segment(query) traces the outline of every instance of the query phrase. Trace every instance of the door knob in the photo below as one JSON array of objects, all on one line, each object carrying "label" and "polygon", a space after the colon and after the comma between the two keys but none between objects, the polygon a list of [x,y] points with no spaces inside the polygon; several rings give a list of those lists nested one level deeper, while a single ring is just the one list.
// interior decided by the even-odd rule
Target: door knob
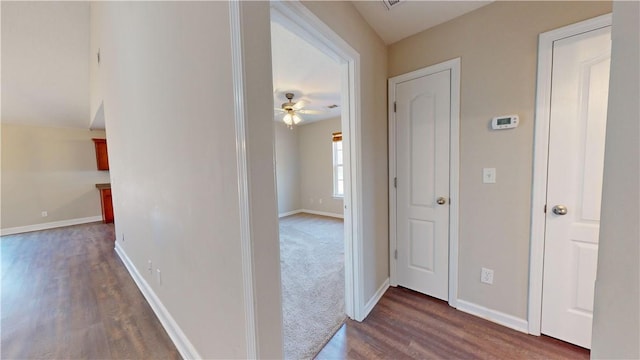
[{"label": "door knob", "polygon": [[440,197],[436,200],[437,204],[441,205],[446,204],[447,201],[445,197]]},{"label": "door knob", "polygon": [[552,210],[554,214],[559,215],[566,215],[568,211],[567,207],[563,205],[555,205]]}]

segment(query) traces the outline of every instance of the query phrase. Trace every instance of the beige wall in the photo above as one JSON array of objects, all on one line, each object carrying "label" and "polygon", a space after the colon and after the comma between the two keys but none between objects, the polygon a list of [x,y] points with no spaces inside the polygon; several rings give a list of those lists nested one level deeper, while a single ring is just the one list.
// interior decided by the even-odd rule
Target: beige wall
[{"label": "beige wall", "polygon": [[1,1],[1,62],[2,122],[26,125],[87,128],[89,121],[89,1]]},{"label": "beige wall", "polygon": [[332,133],[341,131],[341,117],[329,119],[297,126],[290,130],[283,122],[275,122],[276,154],[276,165],[279,213],[283,214],[301,209],[343,215],[343,198],[333,198],[333,166]]},{"label": "beige wall", "polygon": [[614,2],[613,12],[611,74],[610,83],[601,224],[593,326],[592,359],[640,359],[640,266],[640,224],[640,165],[638,160],[640,137],[640,66],[640,2]]},{"label": "beige wall", "polygon": [[[102,90],[109,143],[117,242],[198,352],[195,356],[206,358],[247,358],[247,334],[242,259],[237,152],[234,119],[234,101],[229,3],[223,2],[97,2],[92,4],[92,18],[99,18],[100,46],[102,50]],[[242,3],[241,15],[245,61],[243,72],[247,88],[244,94],[246,104],[248,168],[252,241],[254,245],[254,283],[249,285],[256,293],[255,309],[257,321],[258,355],[262,358],[282,357],[281,313],[278,263],[277,218],[273,164],[273,122],[264,122],[264,113],[272,113],[272,100],[268,3]],[[148,259],[162,272],[162,283],[146,270]]]},{"label": "beige wall", "polygon": [[298,134],[300,127],[297,126],[290,130],[282,121],[275,123],[275,142],[278,206],[279,215],[301,209],[300,202],[300,158]]},{"label": "beige wall", "polygon": [[[104,63],[99,83],[107,115],[118,241],[203,358],[246,358],[245,316],[241,256],[236,149],[233,120],[229,18],[227,3],[201,3],[98,3],[91,6]],[[464,299],[524,318],[526,309],[532,123],[537,33],[607,12],[609,3],[497,3],[389,47],[389,76],[393,76],[461,55],[462,59],[462,144],[460,296]],[[255,282],[259,353],[264,358],[281,358],[281,330],[279,280],[276,205],[273,165],[273,136],[273,122],[265,122],[262,114],[271,112],[268,3],[242,3],[244,39],[247,112],[251,207],[254,250]],[[362,177],[365,295],[369,298],[388,276],[388,240],[386,94],[387,48],[348,2],[304,2],[308,7],[361,54]],[[10,143],[33,135],[12,136],[14,130],[2,125],[2,210],[4,227],[6,186],[14,168],[27,162],[11,160]],[[489,117],[510,112],[520,113],[523,122],[518,130],[497,134],[486,131]],[[620,253],[610,257],[605,252],[614,249],[603,242],[598,281],[622,277],[602,263],[619,261]],[[498,168],[498,183],[491,188],[480,185],[480,170],[484,165]],[[496,269],[495,286],[482,288],[478,283],[480,265]],[[95,169],[92,143],[88,151],[78,151],[74,145],[63,150],[82,158]],[[146,272],[147,259],[163,272],[162,285]],[[490,226],[494,213],[504,214],[507,207],[508,226]],[[605,192],[620,179],[608,164]],[[637,229],[623,242],[637,248]],[[608,236],[607,221],[603,215],[603,239]],[[506,22],[514,31],[503,31],[499,25]],[[596,300],[597,313],[608,304]],[[601,347],[603,355],[612,354],[610,348]],[[64,160],[55,170],[68,169]],[[512,150],[506,155],[498,151],[506,147]],[[35,145],[47,144],[48,135]],[[637,271],[637,256],[630,261]],[[596,337],[593,351],[599,351]],[[594,334],[607,329],[596,327]]]},{"label": "beige wall", "polygon": [[299,127],[300,176],[300,202],[303,209],[311,210],[336,214],[343,214],[343,198],[333,198],[333,156],[332,133],[341,131],[341,117],[310,123]]},{"label": "beige wall", "polygon": [[[105,131],[90,131],[86,129],[59,128],[2,124],[1,155],[1,225],[3,229],[90,217],[101,216],[100,197],[94,184],[109,182],[109,172],[97,170],[94,144],[90,138],[105,138]],[[41,217],[42,211],[48,211],[48,217]]]},{"label": "beige wall", "polygon": [[[492,309],[523,319],[527,316],[529,242],[530,230],[534,107],[536,83],[537,41],[538,34],[611,11],[611,2],[505,2],[499,1],[391,45],[389,49],[389,77],[395,76],[457,57],[461,57],[461,89],[459,275],[459,298]],[[489,122],[493,116],[517,113],[522,121],[517,129],[506,131],[490,131]],[[482,167],[497,168],[497,184],[482,184]],[[490,286],[480,283],[481,266],[495,270],[494,284]]]},{"label": "beige wall", "polygon": [[389,276],[388,227],[388,164],[386,99],[387,85],[387,48],[371,27],[365,21],[350,2],[305,1],[302,3],[359,53],[361,62],[360,85],[361,102],[360,115],[362,120],[361,133],[361,152],[362,156],[361,193],[363,209],[362,217],[363,221],[362,232],[364,269],[364,297],[369,300]]},{"label": "beige wall", "polygon": [[99,30],[104,27],[101,23],[102,18],[96,14],[95,10],[89,12],[90,23],[89,38],[89,55],[88,59],[89,67],[89,123],[92,128],[100,127],[104,129],[104,111],[98,113],[103,100],[102,85],[104,81],[102,68],[98,62],[97,54],[101,51],[100,46],[102,42],[102,32]]}]

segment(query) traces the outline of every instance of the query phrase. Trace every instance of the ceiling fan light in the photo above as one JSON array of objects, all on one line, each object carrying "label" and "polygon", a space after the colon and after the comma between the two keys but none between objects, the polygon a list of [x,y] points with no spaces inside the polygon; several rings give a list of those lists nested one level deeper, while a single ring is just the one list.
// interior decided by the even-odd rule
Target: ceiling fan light
[{"label": "ceiling fan light", "polygon": [[292,118],[293,118],[294,125],[295,124],[297,124],[301,122],[302,120],[298,115],[294,114]]},{"label": "ceiling fan light", "polygon": [[288,113],[284,115],[283,120],[284,123],[289,126],[293,125],[294,121],[294,117],[290,114],[289,115]]}]

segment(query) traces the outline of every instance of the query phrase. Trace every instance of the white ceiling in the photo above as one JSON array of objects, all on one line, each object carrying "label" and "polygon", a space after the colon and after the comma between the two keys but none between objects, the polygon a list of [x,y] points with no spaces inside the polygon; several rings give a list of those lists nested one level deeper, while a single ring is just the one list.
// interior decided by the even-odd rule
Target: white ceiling
[{"label": "white ceiling", "polygon": [[388,10],[382,0],[373,1],[352,1],[355,7],[386,44],[388,45],[467,13],[489,4],[493,1],[427,1],[405,0]]},{"label": "white ceiling", "polygon": [[13,2],[1,1],[1,60],[2,66],[1,71],[2,83],[1,87],[2,105],[1,122],[6,123],[17,123],[29,125],[88,128],[90,116],[89,103],[89,32],[90,11],[89,2]]},{"label": "white ceiling", "polygon": [[[278,23],[272,21],[271,25],[273,77],[274,89],[274,108],[280,108],[282,103],[288,102],[284,94],[290,92],[295,94],[293,101],[304,100],[309,104],[304,109],[325,111],[323,115],[301,115],[304,120],[302,124],[340,116],[341,111],[340,94],[341,83],[340,74],[340,66],[332,59]],[[274,120],[281,121],[283,114],[276,111]],[[340,106],[331,110],[326,107],[335,104]]]}]

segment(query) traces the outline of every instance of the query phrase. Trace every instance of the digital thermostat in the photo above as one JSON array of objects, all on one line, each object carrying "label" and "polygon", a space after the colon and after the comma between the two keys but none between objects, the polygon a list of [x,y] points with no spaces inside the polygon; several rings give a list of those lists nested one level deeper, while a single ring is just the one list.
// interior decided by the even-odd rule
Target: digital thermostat
[{"label": "digital thermostat", "polygon": [[495,117],[492,120],[492,129],[496,129],[499,130],[503,129],[514,128],[518,126],[519,120],[519,119],[518,115],[507,115],[503,116]]}]

